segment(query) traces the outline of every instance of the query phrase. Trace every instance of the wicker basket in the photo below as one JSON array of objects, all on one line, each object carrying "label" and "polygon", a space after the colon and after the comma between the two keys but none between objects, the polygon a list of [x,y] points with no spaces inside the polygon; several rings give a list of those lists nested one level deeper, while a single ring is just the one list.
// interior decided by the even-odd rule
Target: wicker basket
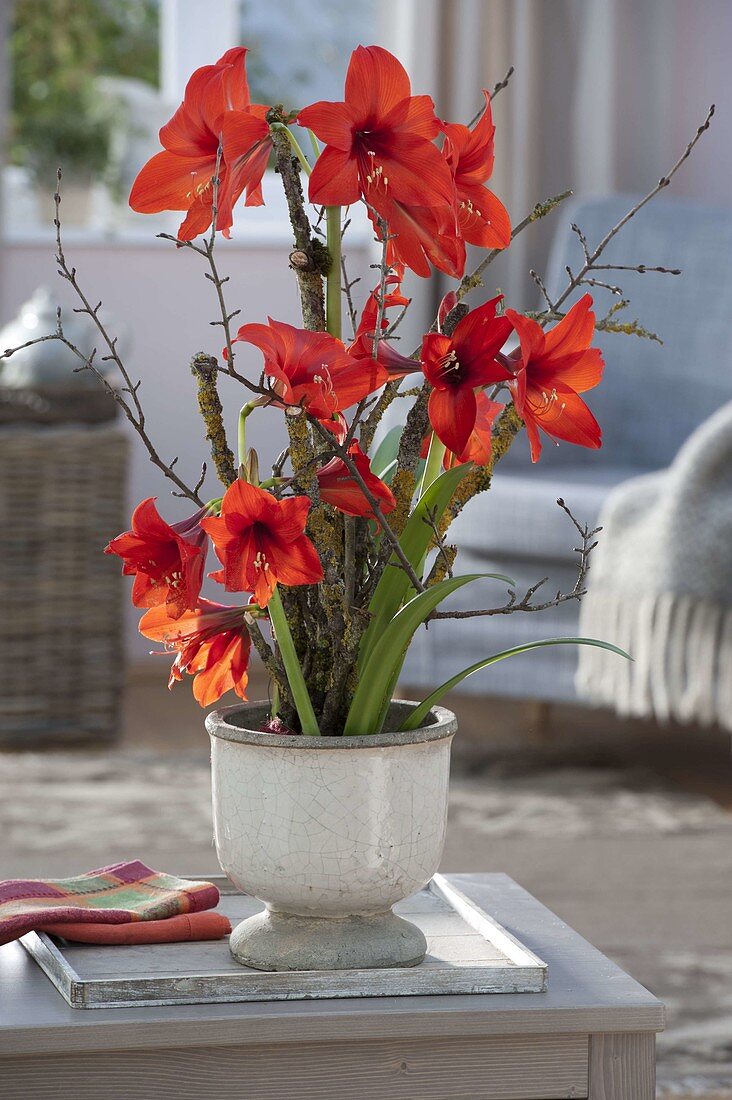
[{"label": "wicker basket", "polygon": [[127,439],[113,421],[98,425],[75,424],[47,428],[27,425],[3,426],[0,431],[0,744],[31,748],[41,741],[111,740],[116,734],[123,677],[123,585],[118,561],[101,553],[107,541],[125,527]]}]

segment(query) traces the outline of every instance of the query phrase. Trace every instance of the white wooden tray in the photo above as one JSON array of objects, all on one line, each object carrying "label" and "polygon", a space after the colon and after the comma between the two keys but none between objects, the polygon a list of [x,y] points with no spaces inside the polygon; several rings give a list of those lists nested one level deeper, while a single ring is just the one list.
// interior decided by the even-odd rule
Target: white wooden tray
[{"label": "white wooden tray", "polygon": [[[227,940],[176,944],[112,946],[71,943],[44,933],[28,933],[20,941],[73,1008],[94,1008],[326,998],[452,994],[542,992],[546,989],[547,965],[439,874],[425,889],[393,908],[422,928],[428,942],[428,954],[421,965],[410,968],[342,971],[261,972],[240,965],[230,956]],[[209,877],[222,891],[218,909],[235,924],[263,908],[255,898],[238,893],[224,877]]]}]

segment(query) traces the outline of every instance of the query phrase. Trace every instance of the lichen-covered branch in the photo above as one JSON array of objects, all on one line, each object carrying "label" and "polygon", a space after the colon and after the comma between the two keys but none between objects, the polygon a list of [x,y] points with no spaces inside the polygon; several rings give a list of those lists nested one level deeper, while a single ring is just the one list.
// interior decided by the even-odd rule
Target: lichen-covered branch
[{"label": "lichen-covered branch", "polygon": [[223,410],[217,388],[217,377],[218,371],[216,358],[203,352],[199,352],[191,359],[191,372],[196,380],[198,407],[206,429],[206,438],[209,442],[213,461],[220,481],[226,487],[232,484],[237,478],[234,456],[228,444],[223,418]]},{"label": "lichen-covered branch", "polygon": [[324,244],[313,237],[310,223],[305,210],[299,163],[293,153],[281,110],[274,108],[268,113],[267,120],[272,126],[272,136],[277,170],[281,178],[294,237],[294,249],[290,256],[290,265],[297,277],[304,328],[313,331],[326,331],[326,325],[323,275],[328,273],[330,265],[330,256]]}]

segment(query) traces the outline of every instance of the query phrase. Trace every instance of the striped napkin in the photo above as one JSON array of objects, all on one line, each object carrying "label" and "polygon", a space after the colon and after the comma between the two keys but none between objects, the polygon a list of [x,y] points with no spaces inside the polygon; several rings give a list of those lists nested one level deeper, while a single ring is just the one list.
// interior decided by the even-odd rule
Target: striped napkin
[{"label": "striped napkin", "polygon": [[191,914],[215,908],[219,900],[219,889],[211,883],[186,880],[152,870],[139,861],[127,861],[71,878],[54,880],[10,880],[0,883],[0,945],[10,942],[32,930],[54,931],[53,925],[91,924],[122,925],[134,922],[158,922],[184,914]]}]

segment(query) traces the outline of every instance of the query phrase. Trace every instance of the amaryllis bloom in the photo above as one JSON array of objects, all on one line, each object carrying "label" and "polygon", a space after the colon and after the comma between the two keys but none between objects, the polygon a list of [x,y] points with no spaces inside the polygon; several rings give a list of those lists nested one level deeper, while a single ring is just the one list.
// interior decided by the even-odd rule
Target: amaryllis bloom
[{"label": "amaryllis bloom", "polygon": [[425,376],[432,387],[428,408],[432,428],[448,449],[459,456],[464,450],[476,425],[477,409],[476,390],[491,384],[509,380],[512,376],[497,357],[513,327],[506,317],[497,315],[497,307],[502,295],[472,311],[459,322],[451,337],[438,333],[427,334],[422,341],[421,363]]},{"label": "amaryllis bloom", "polygon": [[532,461],[537,462],[542,450],[539,428],[554,440],[562,440],[590,448],[599,448],[601,444],[601,429],[590,410],[579,395],[597,385],[602,377],[604,362],[599,349],[590,347],[595,328],[595,315],[592,310],[593,300],[586,293],[550,331],[545,332],[537,322],[510,309],[506,310],[506,318],[516,331],[520,342],[520,349],[509,357],[517,372],[509,386],[516,409],[525,423],[530,442]]},{"label": "amaryllis bloom", "polygon": [[473,462],[477,465],[485,465],[490,462],[492,451],[492,429],[494,421],[503,409],[503,405],[490,399],[482,390],[476,393],[477,412],[475,425],[464,450],[458,455],[446,449],[442,465],[446,469],[469,462]]},{"label": "amaryllis bloom", "polygon": [[490,94],[484,89],[486,108],[472,131],[463,124],[447,124],[443,127],[445,135],[443,154],[453,173],[457,195],[459,229],[464,241],[485,248],[506,248],[511,240],[511,225],[508,213],[502,203],[485,185],[493,172],[495,127],[491,117]]},{"label": "amaryllis bloom", "polygon": [[[431,275],[431,265],[453,278],[461,278],[464,272],[466,259],[465,244],[458,227],[455,201],[452,205],[428,206],[406,204],[389,197],[380,203],[379,214],[386,221],[390,238],[387,247],[387,258],[391,265],[400,264],[408,267],[418,275],[425,278]],[[368,213],[378,235],[380,229],[370,208]]]},{"label": "amaryllis bloom", "polygon": [[412,96],[409,76],[398,60],[386,50],[377,46],[359,47],[352,53],[345,81],[345,99],[341,102],[318,102],[302,110],[298,117],[299,124],[312,130],[326,144],[309,177],[309,195],[311,202],[320,205],[349,205],[363,198],[384,217],[383,202],[389,198],[410,205],[453,205],[455,191],[450,170],[433,142],[440,129],[430,96]]},{"label": "amaryllis bloom", "polygon": [[243,700],[247,699],[246,692],[251,643],[245,620],[247,609],[227,606],[201,598],[196,606],[177,619],[171,618],[163,605],[151,609],[140,619],[139,630],[145,637],[164,644],[166,649],[177,653],[171,669],[168,685],[170,689],[187,674],[193,676],[193,694],[201,706],[205,707],[215,702],[228,691],[233,689]]},{"label": "amaryllis bloom", "polygon": [[387,370],[376,361],[355,360],[346,350],[343,342],[324,332],[311,332],[268,318],[268,325],[253,323],[241,326],[234,340],[250,343],[259,348],[264,356],[264,372],[274,383],[273,388],[282,405],[302,406],[314,416],[325,420],[346,409],[385,384],[388,379]]},{"label": "amaryllis bloom", "polygon": [[[353,341],[347,349],[352,357],[358,359],[372,359],[374,352],[374,338],[379,318],[379,285],[368,295]],[[419,369],[418,363],[411,359],[401,355],[385,340],[379,339],[376,350],[376,359],[387,371],[390,379],[403,378]],[[401,285],[404,268],[386,277],[381,322],[382,332],[388,328],[389,322],[387,315],[389,309],[408,306],[411,300],[401,293]]]},{"label": "amaryllis bloom", "polygon": [[[269,149],[266,107],[251,104],[245,65],[246,47],[229,49],[214,65],[203,66],[195,71],[186,85],[183,103],[160,131],[160,141],[164,148],[144,165],[133,184],[129,201],[133,210],[144,214],[176,209],[188,211],[177,233],[180,240],[190,240],[208,229],[212,221],[213,178],[216,173],[219,145],[225,135],[226,143],[219,166],[217,227],[228,237],[232,221],[232,208],[244,189],[248,188],[246,205],[262,205],[261,180],[266,166]],[[236,118],[224,128],[222,121],[228,112],[236,112]],[[250,141],[247,156],[243,147]]]},{"label": "amaryllis bloom", "polygon": [[311,501],[305,496],[290,497],[278,501],[271,493],[238,479],[227,490],[222,500],[221,515],[203,520],[202,524],[212,539],[216,553],[224,568],[210,575],[224,585],[228,591],[252,591],[258,605],[263,608],[271,598],[277,583],[292,586],[318,583],[323,577],[322,565],[314,545],[304,533]]},{"label": "amaryllis bloom", "polygon": [[205,507],[183,521],[170,525],[159,514],[155,505],[155,498],[150,497],[141,502],[133,513],[130,530],[111,540],[105,549],[105,553],[118,555],[123,561],[123,574],[135,576],[132,592],[132,603],[139,608],[165,605],[167,614],[174,619],[179,618],[186,610],[195,606],[201,589],[209,539],[200,524],[209,511]]},{"label": "amaryllis bloom", "polygon": [[[374,518],[371,504],[365,496],[361,487],[342,459],[336,456],[316,472],[321,500],[350,516]],[[396,501],[389,487],[372,472],[368,458],[354,441],[348,452],[370,492],[377,501],[382,513],[386,514],[396,508]]]}]

